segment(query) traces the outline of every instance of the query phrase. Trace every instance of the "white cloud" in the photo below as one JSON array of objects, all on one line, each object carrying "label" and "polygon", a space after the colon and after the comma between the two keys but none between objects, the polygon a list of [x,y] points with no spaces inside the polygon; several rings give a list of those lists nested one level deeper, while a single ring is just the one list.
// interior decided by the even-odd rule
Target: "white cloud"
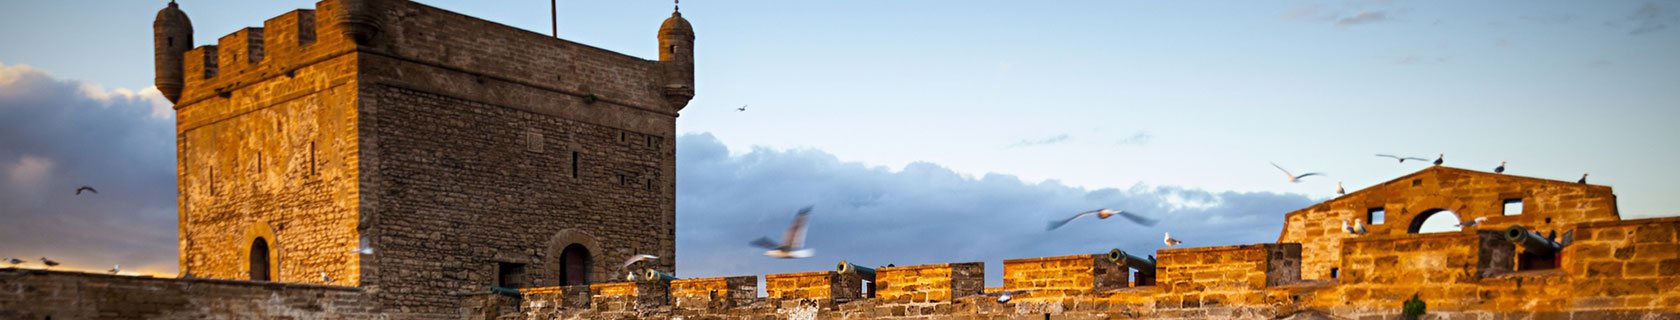
[{"label": "white cloud", "polygon": [[8,180],[14,185],[19,186],[38,185],[48,177],[53,169],[54,163],[49,159],[31,155],[23,155],[14,163],[6,169]]}]

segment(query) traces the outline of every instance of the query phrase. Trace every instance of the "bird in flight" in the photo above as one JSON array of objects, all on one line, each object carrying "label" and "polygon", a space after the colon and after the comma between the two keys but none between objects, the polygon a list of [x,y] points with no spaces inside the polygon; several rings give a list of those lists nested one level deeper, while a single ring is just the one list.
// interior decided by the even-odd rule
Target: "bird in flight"
[{"label": "bird in flight", "polygon": [[1337,183],[1337,187],[1336,192],[1338,195],[1344,195],[1347,193],[1346,192],[1342,185],[1342,182],[1338,181]]},{"label": "bird in flight", "polygon": [[1001,291],[997,292],[987,293],[982,292],[981,295],[991,297],[995,297],[998,303],[1006,303],[1010,301],[1015,296],[1025,294],[1029,291],[1021,290],[1012,290],[1010,291]]},{"label": "bird in flight", "polygon": [[1156,221],[1141,216],[1134,213],[1105,208],[1087,211],[1079,213],[1069,218],[1063,220],[1051,221],[1048,226],[1047,230],[1054,230],[1067,224],[1072,221],[1086,216],[1095,215],[1100,219],[1105,219],[1117,215],[1138,224],[1146,226],[1152,226],[1156,224]]},{"label": "bird in flight", "polygon": [[1170,232],[1166,232],[1164,235],[1164,243],[1169,247],[1175,246],[1183,243],[1184,242],[1170,236]]},{"label": "bird in flight", "polygon": [[660,258],[654,255],[642,254],[637,254],[629,259],[622,263],[619,269],[623,270],[638,262],[656,260]]},{"label": "bird in flight", "polygon": [[1386,154],[1376,154],[1376,156],[1381,157],[1392,158],[1398,160],[1399,163],[1403,163],[1407,160],[1424,161],[1428,161],[1428,159],[1421,158],[1415,157],[1404,157]]},{"label": "bird in flight", "polygon": [[1462,227],[1460,228],[1469,227],[1473,227],[1481,224],[1487,220],[1487,217],[1478,217],[1466,222],[1455,225],[1455,227]]},{"label": "bird in flight", "polygon": [[795,219],[785,233],[783,242],[777,243],[767,237],[762,237],[751,242],[753,246],[769,249],[763,255],[781,259],[805,258],[814,255],[814,249],[801,247],[805,236],[808,217],[813,208],[808,206],[801,209],[796,215]]},{"label": "bird in flight", "polygon": [[60,264],[57,262],[49,259],[45,257],[41,257],[40,259],[41,263],[47,267],[52,267],[57,266]]},{"label": "bird in flight", "polygon": [[743,106],[737,108],[738,113],[739,112],[743,112],[747,110],[747,105],[744,104]]},{"label": "bird in flight", "polygon": [[120,268],[120,264],[116,265],[115,265],[110,269],[106,271],[110,274],[116,274],[120,273],[121,269]]},{"label": "bird in flight", "polygon": [[1289,171],[1279,166],[1274,163],[1270,163],[1275,167],[1284,173],[1288,179],[1289,183],[1299,183],[1301,178],[1309,176],[1320,175],[1324,175],[1323,173],[1313,172],[1299,175],[1295,175]]},{"label": "bird in flight", "polygon": [[1439,154],[1437,159],[1433,161],[1433,165],[1438,166],[1444,164],[1444,152],[1443,154]]},{"label": "bird in flight", "polygon": [[1561,247],[1570,245],[1573,241],[1573,229],[1568,231],[1563,234],[1561,239],[1558,242]]},{"label": "bird in flight", "polygon": [[1587,184],[1587,178],[1588,174],[1587,173],[1583,173],[1582,177],[1576,182],[1579,184]]},{"label": "bird in flight", "polygon": [[17,258],[9,257],[4,260],[4,261],[11,265],[15,266],[24,262],[25,261]]},{"label": "bird in flight", "polygon": [[1500,165],[1494,169],[1494,172],[1497,173],[1501,174],[1505,171],[1506,161],[1501,161]]},{"label": "bird in flight", "polygon": [[83,185],[76,189],[75,192],[76,195],[80,195],[84,192],[90,192],[94,194],[98,194],[97,190],[89,186],[85,185]]}]

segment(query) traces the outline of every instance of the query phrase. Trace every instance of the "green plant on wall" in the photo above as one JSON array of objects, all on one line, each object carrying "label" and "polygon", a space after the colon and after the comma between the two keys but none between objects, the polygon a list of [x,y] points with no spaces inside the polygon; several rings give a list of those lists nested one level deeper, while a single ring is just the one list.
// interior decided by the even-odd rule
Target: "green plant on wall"
[{"label": "green plant on wall", "polygon": [[1415,294],[1411,299],[1404,301],[1402,313],[1403,319],[1417,319],[1426,312],[1426,306],[1425,302],[1421,300],[1417,294]]}]

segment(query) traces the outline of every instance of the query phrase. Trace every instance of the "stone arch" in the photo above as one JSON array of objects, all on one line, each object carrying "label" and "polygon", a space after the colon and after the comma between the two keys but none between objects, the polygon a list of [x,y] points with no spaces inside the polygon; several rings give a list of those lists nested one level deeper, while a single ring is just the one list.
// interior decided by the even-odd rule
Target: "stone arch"
[{"label": "stone arch", "polygon": [[[1461,199],[1434,194],[1425,196],[1412,196],[1405,200],[1401,206],[1397,207],[1391,205],[1386,207],[1387,220],[1393,223],[1408,222],[1407,229],[1401,230],[1391,229],[1390,234],[1415,233],[1417,227],[1430,216],[1441,210],[1453,212],[1461,221],[1471,219],[1477,216],[1477,212]],[[1395,228],[1399,227],[1398,223]]]},{"label": "stone arch", "polygon": [[[280,254],[282,247],[278,238],[270,225],[262,222],[253,222],[247,229],[238,245],[241,251],[236,256],[239,261],[237,267],[244,271],[240,273],[246,276],[246,280],[265,280],[258,278],[254,278],[250,272],[252,268],[253,249],[261,250],[266,249],[266,265],[267,281],[279,281]],[[258,248],[256,245],[260,239],[267,248]]]},{"label": "stone arch", "polygon": [[[1454,220],[1458,220],[1461,224],[1464,220],[1464,217],[1463,217],[1455,211],[1437,208],[1426,210],[1413,217],[1408,228],[1408,233],[1413,234],[1421,233],[1425,222],[1438,215],[1443,214],[1447,214],[1452,216]],[[1444,231],[1432,231],[1429,233],[1442,232],[1446,232]]]},{"label": "stone arch", "polygon": [[547,245],[546,255],[542,259],[543,264],[538,272],[543,278],[540,283],[545,286],[559,286],[562,282],[560,268],[565,265],[561,255],[567,247],[575,245],[580,246],[591,255],[586,280],[597,282],[607,279],[605,269],[602,264],[603,258],[606,253],[594,236],[587,232],[575,229],[564,229],[553,235]]}]

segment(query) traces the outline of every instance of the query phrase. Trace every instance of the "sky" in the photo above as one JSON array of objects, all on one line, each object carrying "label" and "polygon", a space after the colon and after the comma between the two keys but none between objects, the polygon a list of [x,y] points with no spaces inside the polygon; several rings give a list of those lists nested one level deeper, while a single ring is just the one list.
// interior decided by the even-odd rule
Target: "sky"
[{"label": "sky", "polygon": [[[1005,258],[1126,250],[1153,251],[1166,228],[1195,246],[1275,241],[1284,213],[1332,197],[1337,180],[1355,191],[1423,168],[1374,157],[1375,152],[1432,158],[1444,153],[1447,165],[1486,171],[1506,160],[1509,174],[1571,181],[1590,171],[1592,183],[1613,186],[1624,218],[1679,216],[1680,143],[1680,0],[1414,2],[1400,0],[1228,2],[1184,1],[688,1],[681,9],[696,31],[697,95],[678,119],[678,276],[704,276],[823,270],[842,257],[868,264],[985,261],[991,271]],[[64,1],[14,2],[0,15],[0,212],[11,222],[0,226],[0,256],[56,256],[70,265],[100,270],[119,262],[161,274],[174,274],[173,114],[152,88],[150,22],[164,1]],[[640,57],[655,58],[656,27],[670,12],[670,3],[655,1],[561,1],[558,27],[563,38]],[[181,1],[201,45],[289,10],[314,7],[309,1],[187,1]],[[822,259],[764,262],[734,234],[773,234],[807,203],[819,206],[810,240]],[[438,7],[547,34],[548,2],[420,1]],[[1108,220],[1044,233],[1043,220],[1101,205],[1148,213],[1164,221],[1151,229]],[[100,203],[67,201],[78,181],[100,181]],[[1268,162],[1297,171],[1323,171],[1329,176],[1291,185]]]}]

